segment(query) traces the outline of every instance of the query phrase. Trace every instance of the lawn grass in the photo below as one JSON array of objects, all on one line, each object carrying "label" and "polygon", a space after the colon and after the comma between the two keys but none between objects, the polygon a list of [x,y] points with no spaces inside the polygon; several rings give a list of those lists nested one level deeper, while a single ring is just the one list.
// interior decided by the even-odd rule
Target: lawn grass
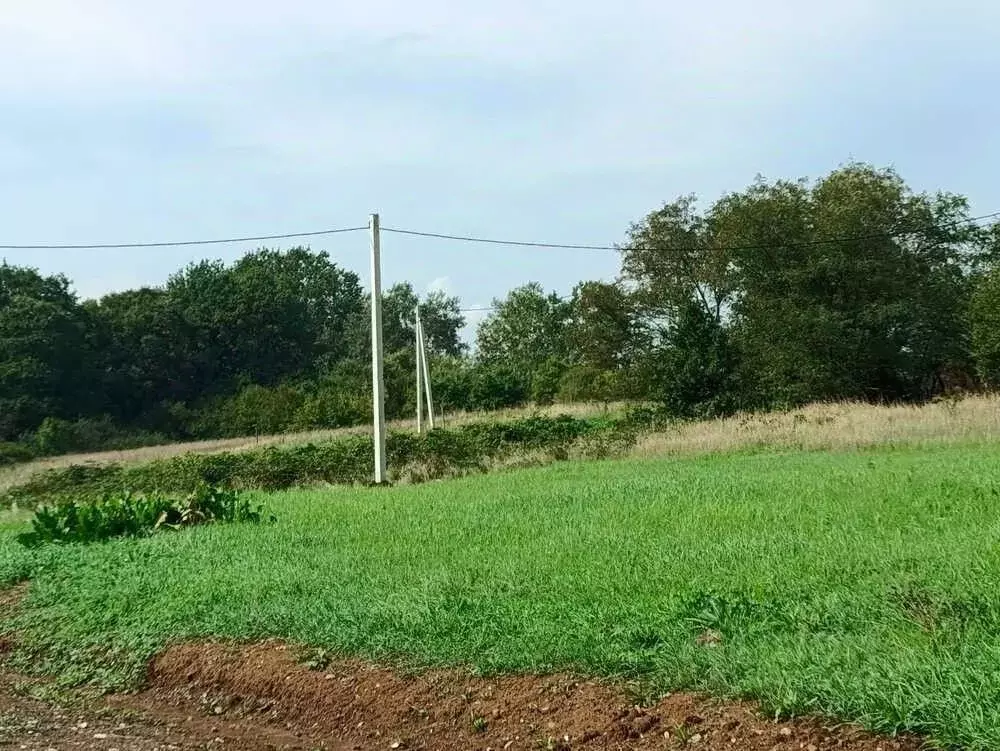
[{"label": "lawn grass", "polygon": [[32,576],[31,592],[16,623],[40,667],[73,678],[120,684],[137,679],[144,659],[170,642],[211,636],[251,640],[277,636],[351,654],[423,665],[464,664],[485,671],[573,670],[643,679],[659,689],[689,688],[759,698],[768,710],[786,713],[819,712],[884,731],[913,730],[946,744],[1000,748],[1000,446],[976,443],[835,453],[733,454],[695,458],[564,463],[538,469],[399,488],[292,491],[261,497],[279,521],[262,525],[216,525],[145,539],[24,551],[13,540],[19,525],[0,524],[0,582]]}]

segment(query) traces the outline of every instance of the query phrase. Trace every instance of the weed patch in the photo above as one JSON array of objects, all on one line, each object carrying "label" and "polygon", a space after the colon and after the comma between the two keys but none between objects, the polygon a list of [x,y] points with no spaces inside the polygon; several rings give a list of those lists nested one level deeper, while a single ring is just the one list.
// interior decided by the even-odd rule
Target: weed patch
[{"label": "weed patch", "polygon": [[35,547],[47,543],[93,543],[117,537],[141,537],[161,530],[172,529],[212,522],[261,522],[262,511],[236,492],[221,490],[203,485],[182,500],[129,494],[107,497],[95,502],[81,502],[65,500],[52,507],[45,506],[38,508],[31,521],[32,531],[19,535],[18,542],[27,547]]}]

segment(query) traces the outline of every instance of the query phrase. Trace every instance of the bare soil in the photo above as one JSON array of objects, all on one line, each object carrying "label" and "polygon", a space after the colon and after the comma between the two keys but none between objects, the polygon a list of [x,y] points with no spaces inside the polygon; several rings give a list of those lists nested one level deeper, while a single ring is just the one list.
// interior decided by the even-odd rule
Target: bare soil
[{"label": "bare soil", "polygon": [[0,748],[158,751],[197,749],[329,749],[337,751],[428,749],[488,749],[495,751],[594,749],[718,749],[756,751],[829,750],[865,751],[916,750],[922,746],[916,738],[881,738],[846,725],[832,726],[810,718],[778,723],[762,718],[750,704],[717,701],[684,693],[671,695],[650,706],[637,706],[620,687],[567,675],[482,678],[455,669],[408,676],[361,661],[336,661],[319,670],[306,667],[295,650],[279,642],[250,645],[192,644],[170,648],[150,663],[146,687],[139,693],[100,697],[83,691],[47,693],[43,684],[0,669]]}]

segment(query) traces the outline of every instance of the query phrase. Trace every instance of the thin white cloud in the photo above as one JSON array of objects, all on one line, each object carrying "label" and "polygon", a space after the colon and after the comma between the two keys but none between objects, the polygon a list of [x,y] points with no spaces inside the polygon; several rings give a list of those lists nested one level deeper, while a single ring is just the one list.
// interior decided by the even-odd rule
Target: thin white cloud
[{"label": "thin white cloud", "polygon": [[483,308],[488,308],[488,304],[482,303],[474,303],[468,307],[476,308],[463,313],[465,320],[465,325],[460,334],[463,341],[474,346],[479,325],[491,315],[490,311]]},{"label": "thin white cloud", "polygon": [[427,286],[426,291],[428,293],[440,292],[449,295],[454,295],[452,281],[447,275],[433,279]]}]

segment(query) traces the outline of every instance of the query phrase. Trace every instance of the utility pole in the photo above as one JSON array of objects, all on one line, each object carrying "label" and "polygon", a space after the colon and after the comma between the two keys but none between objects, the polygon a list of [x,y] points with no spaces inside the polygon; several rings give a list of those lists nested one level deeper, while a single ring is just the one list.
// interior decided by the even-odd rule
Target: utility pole
[{"label": "utility pole", "polygon": [[421,337],[420,310],[418,305],[415,309],[415,351],[416,373],[416,394],[417,434],[423,433],[423,394],[424,390],[423,379],[423,370],[421,354]]},{"label": "utility pole", "polygon": [[383,365],[381,269],[380,262],[380,233],[379,214],[370,215],[371,253],[371,291],[373,406],[374,470],[374,480],[376,484],[383,484],[386,479],[386,437]]},{"label": "utility pole", "polygon": [[422,325],[422,321],[418,318],[417,324],[418,328],[419,352],[419,359],[422,364],[424,388],[426,396],[429,429],[433,430],[435,426],[431,383],[429,367],[426,352],[426,342]]}]

